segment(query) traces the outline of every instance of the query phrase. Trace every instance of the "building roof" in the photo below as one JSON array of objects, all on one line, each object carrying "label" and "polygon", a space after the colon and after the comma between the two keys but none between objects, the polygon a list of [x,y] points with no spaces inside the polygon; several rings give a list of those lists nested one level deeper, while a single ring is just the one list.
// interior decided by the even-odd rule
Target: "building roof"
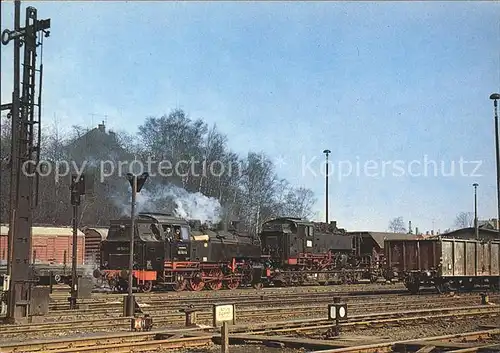
[{"label": "building roof", "polygon": [[481,228],[485,229],[496,230],[496,220],[494,219],[490,220],[478,220],[478,227]]},{"label": "building roof", "polygon": [[[451,238],[463,236],[467,236],[467,238],[471,238],[474,236],[475,232],[475,228],[474,227],[470,227],[468,228],[464,228],[452,231],[447,233],[441,234],[441,237],[446,238]],[[485,228],[479,228],[479,236],[482,238],[486,238],[491,239],[500,240],[498,230],[491,229]]]},{"label": "building roof", "polygon": [[[32,235],[35,236],[72,236],[74,230],[70,227],[52,227],[32,226]],[[0,235],[4,236],[8,236],[9,226],[7,225],[0,225]],[[83,232],[77,229],[77,236],[84,236]]]},{"label": "building roof", "polygon": [[65,151],[70,155],[72,159],[78,163],[82,163],[86,161],[87,165],[97,167],[98,162],[101,160],[124,160],[133,159],[133,156],[120,146],[120,144],[116,134],[110,131],[106,132],[104,124],[98,124],[98,127],[88,131],[74,140],[64,147]]}]

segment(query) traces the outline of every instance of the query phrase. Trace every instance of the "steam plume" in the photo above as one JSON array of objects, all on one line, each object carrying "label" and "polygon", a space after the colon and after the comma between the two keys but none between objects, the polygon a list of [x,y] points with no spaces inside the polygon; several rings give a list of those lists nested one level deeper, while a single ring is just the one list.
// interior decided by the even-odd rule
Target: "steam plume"
[{"label": "steam plume", "polygon": [[[170,213],[178,217],[186,219],[194,219],[199,220],[203,223],[205,222],[216,223],[220,222],[222,218],[222,208],[218,200],[214,198],[206,196],[199,192],[194,193],[190,193],[184,189],[168,184],[170,185],[158,185],[152,190],[143,189],[137,194],[136,203],[136,212],[148,212]],[[126,216],[130,215],[130,201],[118,204],[122,211],[122,215]]]}]

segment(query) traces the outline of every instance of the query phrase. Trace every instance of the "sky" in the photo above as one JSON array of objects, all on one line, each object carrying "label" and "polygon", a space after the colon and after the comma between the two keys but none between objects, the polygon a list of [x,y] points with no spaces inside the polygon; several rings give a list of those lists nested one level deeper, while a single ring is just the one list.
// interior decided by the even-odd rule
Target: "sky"
[{"label": "sky", "polygon": [[[386,231],[391,218],[400,216],[422,231],[452,227],[457,213],[474,211],[474,183],[478,183],[478,212],[480,220],[496,217],[497,209],[493,102],[489,98],[491,93],[500,91],[500,4],[493,2],[150,2],[144,1],[114,2],[43,1],[23,4],[23,20],[25,6],[36,6],[40,18],[51,18],[51,35],[44,39],[43,115],[45,124],[54,124],[68,132],[73,124],[92,128],[105,118],[107,129],[135,133],[147,116],[159,116],[181,108],[193,119],[201,118],[227,135],[230,148],[243,156],[249,151],[264,151],[276,164],[278,174],[295,185],[312,189],[316,195],[315,220],[325,220],[325,178],[323,149],[330,149],[329,198],[329,218],[348,230]],[[1,102],[9,102],[12,87],[12,45],[1,47]],[[2,2],[1,29],[13,27],[13,3]]]}]

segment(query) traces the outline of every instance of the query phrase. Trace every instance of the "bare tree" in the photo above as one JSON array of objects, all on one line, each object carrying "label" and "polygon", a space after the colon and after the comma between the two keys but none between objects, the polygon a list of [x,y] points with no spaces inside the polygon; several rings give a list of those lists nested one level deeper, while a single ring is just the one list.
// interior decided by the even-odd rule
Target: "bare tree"
[{"label": "bare tree", "polygon": [[472,212],[459,212],[456,217],[454,224],[458,229],[465,228],[473,227],[474,223],[474,213]]},{"label": "bare tree", "polygon": [[403,217],[400,216],[391,220],[389,223],[389,231],[396,233],[406,233],[405,223],[404,222]]},{"label": "bare tree", "polygon": [[[278,177],[270,158],[261,153],[250,152],[242,159],[228,148],[226,136],[219,131],[215,125],[209,128],[201,119],[191,120],[180,109],[159,118],[148,117],[140,127],[137,135],[121,132],[112,133],[97,128],[91,129],[75,126],[69,131],[60,131],[56,120],[52,126],[44,126],[42,136],[42,159],[51,165],[53,171],[57,161],[66,161],[85,168],[87,178],[94,177],[93,196],[84,196],[80,210],[80,225],[106,226],[110,219],[121,217],[130,200],[130,187],[123,174],[126,170],[120,175],[116,167],[119,162],[130,162],[136,158],[145,164],[148,158],[157,162],[150,167],[157,168],[160,161],[168,160],[172,166],[181,161],[195,161],[194,169],[189,163],[183,163],[171,176],[159,175],[149,177],[147,189],[159,195],[166,184],[173,184],[191,193],[198,192],[218,200],[223,210],[223,219],[238,218],[246,222],[252,234],[256,232],[263,221],[275,216],[287,216],[309,218],[315,201],[313,192],[305,188],[294,188],[285,180]],[[34,222],[58,225],[68,225],[71,221],[71,213],[69,188],[70,176],[56,180],[52,175],[40,179],[40,203],[34,214]],[[8,221],[9,177],[8,163],[2,163],[1,200],[1,218],[3,222]],[[7,161],[10,153],[10,140],[9,121],[2,120],[1,159]],[[151,211],[166,212],[172,200],[157,199],[151,203]],[[106,177],[104,181],[99,178],[108,167],[103,167],[103,161],[114,162],[115,168],[114,173]],[[220,174],[220,163],[226,171]],[[214,161],[215,170],[208,169]],[[204,168],[202,161],[207,161]]]}]

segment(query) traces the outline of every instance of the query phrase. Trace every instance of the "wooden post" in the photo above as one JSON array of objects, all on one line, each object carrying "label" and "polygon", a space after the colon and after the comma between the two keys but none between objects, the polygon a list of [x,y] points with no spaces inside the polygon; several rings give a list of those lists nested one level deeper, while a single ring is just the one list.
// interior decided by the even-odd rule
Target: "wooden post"
[{"label": "wooden post", "polygon": [[229,328],[228,322],[224,321],[221,330],[221,353],[229,353],[229,332],[228,328]]}]

